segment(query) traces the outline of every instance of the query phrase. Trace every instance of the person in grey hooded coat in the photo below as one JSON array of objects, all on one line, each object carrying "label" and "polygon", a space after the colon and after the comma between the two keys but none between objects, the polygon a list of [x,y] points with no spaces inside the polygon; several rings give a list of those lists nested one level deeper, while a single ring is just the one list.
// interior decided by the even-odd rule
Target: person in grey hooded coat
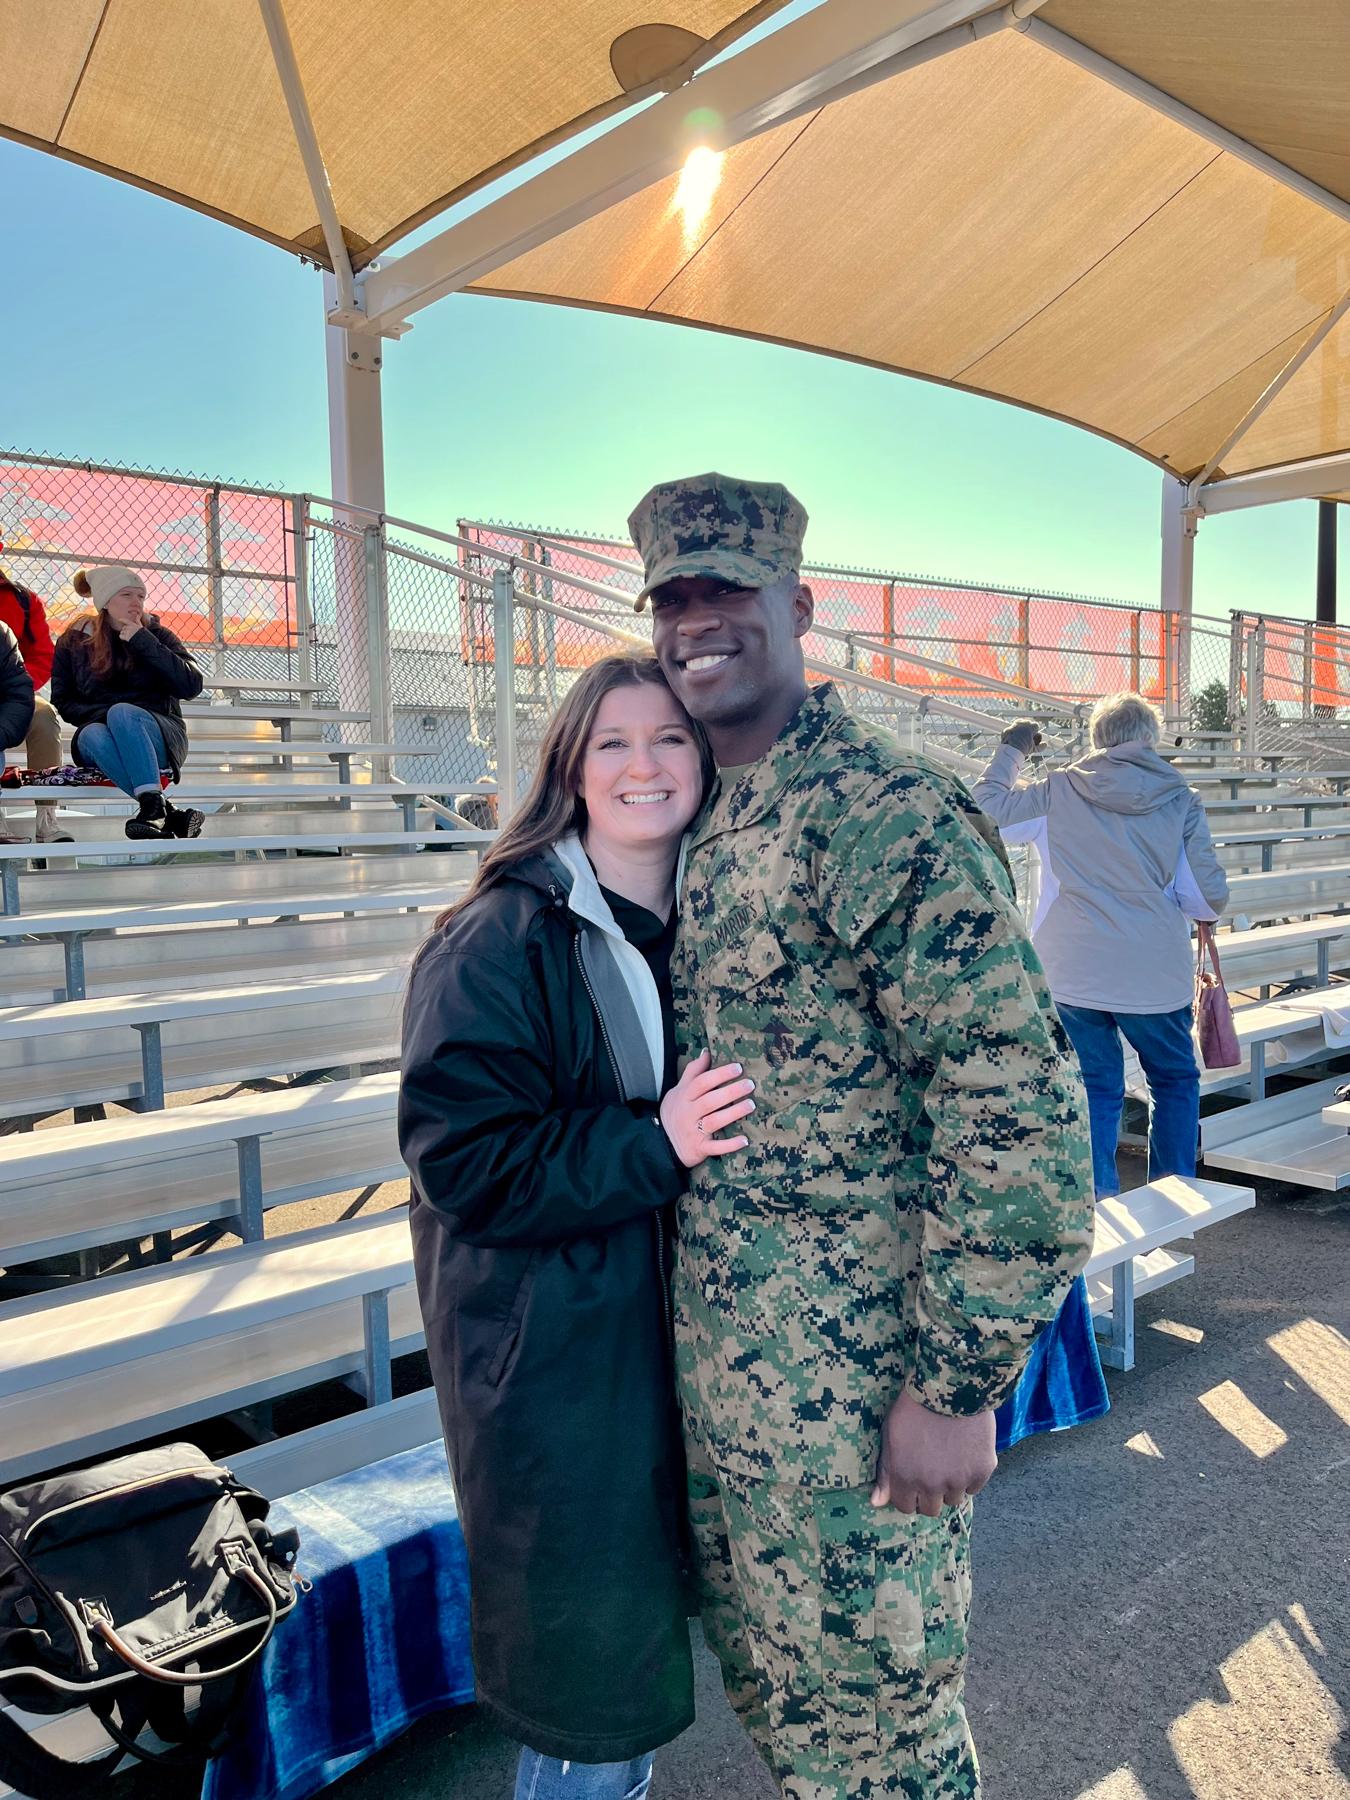
[{"label": "person in grey hooded coat", "polygon": [[1228,883],[1215,853],[1200,797],[1157,752],[1162,720],[1139,694],[1121,693],[1099,700],[1090,717],[1092,753],[1040,780],[1019,781],[1027,755],[1042,741],[1034,721],[1016,720],[971,792],[1009,844],[1033,844],[1039,856],[1040,888],[1030,928],[1062,1020],[1078,1054],[1088,1094],[1096,1187],[1099,1197],[1119,1192],[1115,1158],[1124,1096],[1123,1036],[1138,1053],[1150,1090],[1149,1177],[1195,1173],[1199,1080],[1191,1033],[1194,982],[1189,921],[1217,919],[1228,899]]}]

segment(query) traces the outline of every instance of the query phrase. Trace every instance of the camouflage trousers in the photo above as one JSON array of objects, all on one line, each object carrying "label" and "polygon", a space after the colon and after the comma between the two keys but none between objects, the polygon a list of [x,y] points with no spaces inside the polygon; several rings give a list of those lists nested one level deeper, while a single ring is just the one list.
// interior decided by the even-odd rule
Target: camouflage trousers
[{"label": "camouflage trousers", "polygon": [[980,1774],[962,1703],[970,1602],[970,1503],[932,1519],[872,1510],[867,1490],[819,1489],[745,1480],[714,1467],[700,1446],[689,1442],[690,1509],[705,1638],[721,1664],[728,1699],[789,1800],[979,1800]]}]

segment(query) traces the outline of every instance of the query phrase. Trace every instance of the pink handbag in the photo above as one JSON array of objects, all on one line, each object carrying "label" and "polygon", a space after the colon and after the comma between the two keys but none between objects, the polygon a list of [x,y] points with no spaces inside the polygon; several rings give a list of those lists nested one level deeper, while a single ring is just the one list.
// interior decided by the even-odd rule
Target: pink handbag
[{"label": "pink handbag", "polygon": [[[1208,922],[1197,922],[1197,954],[1195,1008],[1195,1028],[1203,1065],[1212,1070],[1239,1066],[1243,1059],[1234,1024],[1231,1006],[1223,979],[1219,957],[1212,927]],[[1207,958],[1211,967],[1205,967]]]}]

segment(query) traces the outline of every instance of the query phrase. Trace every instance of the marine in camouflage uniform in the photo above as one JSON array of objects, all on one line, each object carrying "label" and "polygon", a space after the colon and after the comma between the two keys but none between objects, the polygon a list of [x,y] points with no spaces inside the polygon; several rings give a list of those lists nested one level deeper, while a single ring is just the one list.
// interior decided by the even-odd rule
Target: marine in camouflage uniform
[{"label": "marine in camouflage uniform", "polygon": [[[790,1800],[973,1800],[980,1783],[962,1700],[970,1594],[970,1500],[927,1518],[869,1504],[883,1421],[902,1389],[935,1414],[964,1417],[995,1408],[1013,1388],[1038,1329],[1052,1319],[1090,1248],[1093,1208],[1086,1111],[1080,1080],[988,823],[953,776],[852,715],[829,684],[810,692],[766,756],[723,777],[691,834],[684,867],[674,985],[683,1051],[741,1063],[757,1085],[748,1149],[698,1167],[681,1210],[675,1290],[678,1369],[705,1632],[722,1665],[729,1698]],[[704,576],[761,588],[799,569],[804,512],[783,488],[707,476],[653,490],[630,520],[653,590],[677,576]]]}]

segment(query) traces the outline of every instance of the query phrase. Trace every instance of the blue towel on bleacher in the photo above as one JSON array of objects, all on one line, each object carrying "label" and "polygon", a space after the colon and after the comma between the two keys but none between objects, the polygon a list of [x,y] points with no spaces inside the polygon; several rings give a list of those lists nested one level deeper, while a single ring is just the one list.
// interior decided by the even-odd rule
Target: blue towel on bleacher
[{"label": "blue towel on bleacher", "polygon": [[1044,1329],[1036,1341],[1017,1387],[996,1413],[997,1447],[999,1454],[1033,1433],[1063,1429],[1103,1416],[1109,1409],[1110,1401],[1097,1349],[1085,1279],[1080,1276],[1073,1284],[1056,1318]]},{"label": "blue towel on bleacher", "polygon": [[442,1443],[437,1441],[297,1493],[274,1505],[270,1519],[279,1527],[294,1523],[300,1531],[299,1569],[314,1585],[278,1629],[250,1691],[245,1718],[227,1751],[207,1767],[202,1800],[298,1800],[318,1792],[387,1744],[423,1714],[472,1701],[474,1691],[469,1649],[467,1563]]}]

